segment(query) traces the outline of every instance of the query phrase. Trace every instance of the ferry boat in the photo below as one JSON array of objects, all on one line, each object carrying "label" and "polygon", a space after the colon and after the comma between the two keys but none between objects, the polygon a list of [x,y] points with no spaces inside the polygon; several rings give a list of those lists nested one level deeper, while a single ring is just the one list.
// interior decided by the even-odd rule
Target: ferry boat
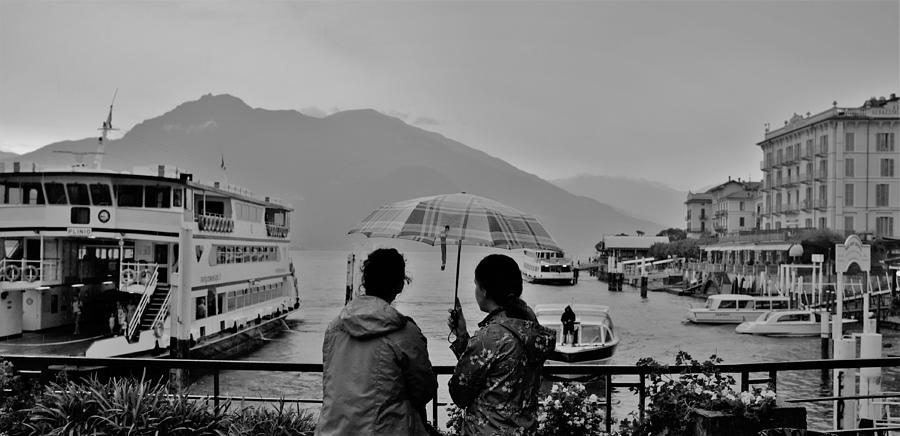
[{"label": "ferry boat", "polygon": [[693,308],[689,309],[687,318],[689,322],[698,323],[722,324],[731,323],[740,323],[756,319],[764,313],[771,310],[789,309],[789,298],[780,296],[752,296],[741,294],[718,294],[707,297],[706,304],[704,308]]},{"label": "ferry boat", "polygon": [[[736,333],[776,336],[821,336],[821,312],[810,310],[778,310],[765,312],[755,320],[741,323],[735,329]],[[843,319],[843,325],[855,323],[855,319]]]},{"label": "ferry boat", "polygon": [[[248,191],[231,186],[194,182],[192,174],[164,165],[123,173],[77,166],[64,170],[22,172],[15,163],[12,168],[0,168],[0,325],[0,354],[57,354],[99,357],[163,354],[173,337],[187,340],[192,358],[225,358],[245,352],[263,342],[268,332],[285,328],[284,318],[300,308],[298,285],[289,252],[291,207],[269,197],[257,197]],[[104,122],[104,139],[111,126]],[[80,332],[75,333],[76,316]]]},{"label": "ferry boat", "polygon": [[572,259],[566,258],[563,252],[552,250],[530,249],[524,249],[525,259],[522,269],[523,280],[532,283],[550,283],[574,285],[575,281],[574,265]]},{"label": "ferry boat", "polygon": [[557,335],[557,341],[555,351],[551,353],[550,359],[562,362],[583,364],[598,363],[605,363],[613,356],[619,343],[619,339],[615,331],[608,306],[585,304],[571,304],[572,309],[576,316],[575,327],[577,340],[575,344],[569,343],[564,343],[563,329],[561,318],[566,305],[558,304],[539,304],[533,308],[540,324],[556,331]]}]

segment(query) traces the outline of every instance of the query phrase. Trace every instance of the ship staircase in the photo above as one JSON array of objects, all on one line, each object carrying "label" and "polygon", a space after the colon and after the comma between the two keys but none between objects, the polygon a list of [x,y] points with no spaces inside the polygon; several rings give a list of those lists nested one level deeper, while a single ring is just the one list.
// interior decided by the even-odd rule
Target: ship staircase
[{"label": "ship staircase", "polygon": [[157,336],[161,336],[161,329],[167,313],[172,289],[169,284],[158,284],[159,266],[155,264],[123,264],[123,272],[120,279],[120,288],[127,292],[140,293],[142,296],[133,316],[128,322],[126,329],[125,336],[130,343],[140,339],[140,330],[154,330]]}]

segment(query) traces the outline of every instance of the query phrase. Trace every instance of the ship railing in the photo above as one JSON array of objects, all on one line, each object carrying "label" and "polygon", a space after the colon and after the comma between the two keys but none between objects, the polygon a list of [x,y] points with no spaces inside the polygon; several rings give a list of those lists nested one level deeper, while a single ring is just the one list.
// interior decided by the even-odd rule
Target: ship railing
[{"label": "ship railing", "polygon": [[140,324],[140,320],[156,288],[158,276],[158,266],[154,266],[150,280],[147,284],[140,301],[130,320],[128,320],[127,328],[125,338],[130,341],[138,330]]},{"label": "ship railing", "polygon": [[[15,371],[37,375],[42,382],[53,381],[53,374],[61,368],[76,370],[80,368],[105,368],[113,370],[131,369],[168,374],[171,369],[195,370],[212,376],[211,391],[205,395],[190,395],[189,398],[210,403],[219,411],[223,401],[274,403],[321,404],[322,398],[286,398],[275,395],[264,397],[256,394],[249,396],[223,395],[221,391],[221,376],[223,371],[249,371],[311,373],[323,373],[322,363],[297,363],[265,361],[207,360],[128,358],[97,358],[62,356],[0,355],[0,359],[12,364]],[[607,416],[611,418],[613,405],[623,401],[613,401],[613,394],[636,395],[638,400],[637,418],[643,419],[646,409],[650,377],[654,374],[682,375],[707,373],[711,370],[705,366],[583,365],[560,365],[546,364],[543,369],[544,376],[580,376],[605,382],[601,404]],[[886,358],[802,360],[714,365],[715,371],[722,374],[734,375],[739,391],[747,391],[752,386],[765,385],[777,392],[780,372],[817,372],[812,377],[819,378],[830,369],[887,368],[900,366],[900,357],[884,357]],[[779,392],[779,401],[786,403],[832,402],[836,408],[856,407],[856,401],[868,399],[900,398],[900,395],[885,394],[875,395],[848,395],[831,397],[789,398]],[[436,393],[429,406],[433,425],[439,429],[439,407],[450,405]],[[433,367],[435,375],[445,378],[453,374],[454,365],[438,365]],[[612,432],[613,419],[605,419],[606,433]]]},{"label": "ship railing", "polygon": [[151,329],[155,331],[158,328],[162,327],[168,314],[168,310],[171,299],[173,287],[170,287],[165,297],[159,310],[151,324]]},{"label": "ship railing", "polygon": [[[120,276],[119,280],[120,284],[120,290],[134,293],[146,291],[147,286],[150,282],[153,276],[158,270],[159,265],[154,263],[122,262]],[[140,290],[131,291],[135,286],[139,286]]]},{"label": "ship railing", "polygon": [[199,213],[195,215],[195,220],[198,224],[198,229],[202,231],[222,233],[230,233],[234,231],[234,220],[221,214],[218,214],[206,212],[207,213]]},{"label": "ship railing", "polygon": [[266,224],[267,236],[273,237],[286,238],[290,229],[286,226],[279,225],[272,223],[267,222]]},{"label": "ship railing", "polygon": [[20,282],[31,283],[37,286],[45,282],[55,282],[59,281],[59,264],[57,260],[2,259],[0,262],[0,282]]}]

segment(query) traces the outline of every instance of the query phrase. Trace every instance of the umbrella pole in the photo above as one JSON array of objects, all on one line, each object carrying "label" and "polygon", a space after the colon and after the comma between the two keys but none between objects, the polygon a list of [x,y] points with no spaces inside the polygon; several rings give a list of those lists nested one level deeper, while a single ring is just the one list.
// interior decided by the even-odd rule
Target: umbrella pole
[{"label": "umbrella pole", "polygon": [[455,303],[458,297],[459,275],[460,268],[461,248],[461,239],[458,242],[458,252],[456,270],[455,288],[454,293],[454,300],[453,304],[455,309]]}]

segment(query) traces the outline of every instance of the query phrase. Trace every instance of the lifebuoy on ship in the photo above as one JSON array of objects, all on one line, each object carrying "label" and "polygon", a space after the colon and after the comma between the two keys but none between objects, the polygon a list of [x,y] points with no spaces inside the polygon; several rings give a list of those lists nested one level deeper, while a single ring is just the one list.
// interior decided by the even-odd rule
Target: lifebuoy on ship
[{"label": "lifebuoy on ship", "polygon": [[121,276],[121,280],[126,286],[134,283],[135,281],[135,271],[131,269],[124,269],[122,272]]},{"label": "lifebuoy on ship", "polygon": [[37,280],[40,276],[38,269],[32,265],[27,265],[24,270],[24,280],[28,282],[33,282]]},{"label": "lifebuoy on ship", "polygon": [[15,265],[7,265],[3,270],[3,276],[7,278],[8,281],[18,281],[21,272],[19,267]]}]

